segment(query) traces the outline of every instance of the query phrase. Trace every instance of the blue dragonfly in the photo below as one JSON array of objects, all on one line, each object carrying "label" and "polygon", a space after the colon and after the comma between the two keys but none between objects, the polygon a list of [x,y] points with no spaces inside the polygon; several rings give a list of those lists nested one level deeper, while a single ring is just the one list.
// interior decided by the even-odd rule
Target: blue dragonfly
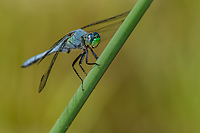
[{"label": "blue dragonfly", "polygon": [[[65,52],[69,53],[73,49],[81,49],[82,51],[75,59],[72,64],[72,67],[76,74],[78,76],[82,83],[82,91],[83,89],[83,80],[75,68],[75,64],[79,61],[79,65],[84,74],[87,76],[86,72],[82,66],[82,62],[85,57],[86,59],[86,64],[89,65],[100,65],[96,63],[89,63],[88,60],[88,50],[90,50],[95,58],[98,59],[98,58],[94,51],[93,52],[93,48],[96,48],[99,44],[101,39],[100,34],[108,31],[114,27],[118,24],[121,24],[130,11],[126,12],[122,13],[112,17],[87,25],[81,28],[70,32],[64,36],[59,40],[48,50],[42,53],[32,57],[25,61],[21,67],[24,68],[29,66],[37,62],[38,62],[38,64],[46,57],[51,54],[56,53],[55,54],[51,62],[49,67],[42,77],[40,82],[39,89],[39,93],[43,90],[45,86],[50,73],[53,66],[57,57],[60,52]],[[97,25],[103,24],[110,22],[114,22],[112,23],[102,27],[95,29],[97,30],[86,31],[89,27],[93,27]]]}]

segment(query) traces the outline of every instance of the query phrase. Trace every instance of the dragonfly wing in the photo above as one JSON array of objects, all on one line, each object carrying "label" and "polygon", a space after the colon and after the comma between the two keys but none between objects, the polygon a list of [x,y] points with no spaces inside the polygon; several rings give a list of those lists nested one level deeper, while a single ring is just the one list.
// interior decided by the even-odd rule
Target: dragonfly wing
[{"label": "dragonfly wing", "polygon": [[[58,41],[48,50],[42,53],[32,57],[27,60],[23,63],[21,67],[27,67],[39,61],[39,63],[47,56],[57,51],[58,51],[58,50],[62,44],[64,42],[70,37],[71,31],[70,33],[66,35],[63,37]],[[60,50],[60,52],[67,52],[67,48],[66,50]]]},{"label": "dragonfly wing", "polygon": [[41,80],[39,87],[39,93],[43,90],[46,84],[48,78],[51,70],[57,57],[59,53],[59,51],[60,51],[64,48],[65,44],[64,41],[62,44],[56,52],[51,62],[49,67],[42,77]]},{"label": "dragonfly wing", "polygon": [[129,11],[122,13],[112,17],[98,21],[91,24],[85,26],[80,29],[84,29],[98,24],[101,24],[113,21],[123,18],[124,18],[128,15],[130,11]]},{"label": "dragonfly wing", "polygon": [[[54,44],[43,56],[44,57],[41,57],[38,63],[39,64],[45,57],[54,52],[59,51],[57,50],[61,47],[58,45],[62,45],[64,41],[65,43],[66,41],[70,36],[72,32],[69,33],[63,37]],[[59,50],[60,51],[63,49]]]},{"label": "dragonfly wing", "polygon": [[121,25],[124,20],[124,19],[120,21],[117,21],[117,22],[104,26],[99,28],[91,31],[89,32],[96,32],[101,33],[109,31],[115,30]]},{"label": "dragonfly wing", "polygon": [[96,32],[100,34],[101,38],[101,42],[103,42],[110,39],[111,37],[112,39],[112,37],[120,26],[124,20],[119,20],[121,21],[118,21],[114,23],[107,25],[97,29],[96,29],[88,32]]},{"label": "dragonfly wing", "polygon": [[101,42],[103,42],[110,39],[114,34],[122,23],[127,15],[128,15],[130,11],[129,11],[122,13],[112,17],[99,21],[96,22],[85,26],[80,29],[84,29],[84,30],[89,33],[92,32],[96,32],[100,34],[101,38]]}]

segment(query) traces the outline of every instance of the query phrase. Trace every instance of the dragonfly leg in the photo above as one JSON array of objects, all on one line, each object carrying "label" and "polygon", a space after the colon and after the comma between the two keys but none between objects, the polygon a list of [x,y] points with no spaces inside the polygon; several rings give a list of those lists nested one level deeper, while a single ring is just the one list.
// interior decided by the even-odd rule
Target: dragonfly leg
[{"label": "dragonfly leg", "polygon": [[[100,65],[96,63],[89,63],[88,60],[88,50],[86,48],[86,64],[89,65]],[[89,47],[89,48],[96,59],[98,59],[97,55],[95,54],[93,50]]]},{"label": "dragonfly leg", "polygon": [[83,52],[73,61],[72,66],[73,69],[81,81],[82,83],[82,89],[84,92],[83,85],[83,80],[80,76],[76,70],[74,66],[79,59],[80,58],[83,56],[84,52]]},{"label": "dragonfly leg", "polygon": [[86,53],[84,50],[83,53],[79,62],[79,65],[82,70],[86,76],[87,76],[87,75],[83,67],[81,66],[83,65],[81,65]]},{"label": "dragonfly leg", "polygon": [[89,47],[89,48],[96,59],[97,61],[98,58],[94,51],[93,51],[91,47]]}]

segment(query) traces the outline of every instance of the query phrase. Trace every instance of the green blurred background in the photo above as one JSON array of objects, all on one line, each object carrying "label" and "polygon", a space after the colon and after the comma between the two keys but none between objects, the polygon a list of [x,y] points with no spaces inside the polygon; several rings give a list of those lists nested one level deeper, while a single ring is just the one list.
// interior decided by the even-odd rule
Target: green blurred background
[{"label": "green blurred background", "polygon": [[[72,124],[68,131],[72,133],[78,133],[82,132],[89,133],[120,133],[124,132],[151,133],[159,132],[166,133],[196,133],[200,132],[200,36],[200,0],[179,0],[157,1],[155,0],[145,14],[115,59],[98,84],[90,97]],[[22,69],[20,67],[25,60],[50,48],[52,44],[70,31],[99,20],[104,19],[128,10],[132,8],[137,1],[123,0],[106,0],[98,1],[88,0],[84,1],[80,0],[62,0],[58,1],[46,0],[17,0],[13,1],[7,0],[0,0],[0,57],[1,61],[0,70],[0,102],[0,132],[40,133],[49,132],[56,121],[81,83],[71,67],[72,62],[81,51],[76,49],[69,54],[63,53],[59,55],[54,66],[46,86],[42,93],[38,95],[38,88],[41,77],[48,67],[51,60],[52,56],[48,57],[38,65],[34,65],[28,68]],[[107,44],[103,42],[95,51],[99,56]],[[91,68],[84,64],[83,66],[88,72]]]}]

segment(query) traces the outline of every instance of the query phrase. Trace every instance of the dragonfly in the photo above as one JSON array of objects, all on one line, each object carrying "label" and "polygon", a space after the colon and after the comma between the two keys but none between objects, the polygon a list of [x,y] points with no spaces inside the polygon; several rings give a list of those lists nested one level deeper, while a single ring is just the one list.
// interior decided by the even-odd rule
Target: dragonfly
[{"label": "dragonfly", "polygon": [[[74,71],[81,81],[82,83],[82,90],[84,90],[83,87],[83,80],[77,71],[74,66],[78,62],[81,69],[86,76],[87,76],[87,74],[82,66],[82,62],[85,57],[86,63],[88,65],[100,65],[100,64],[88,62],[88,53],[90,50],[92,54],[95,58],[97,60],[98,58],[96,54],[93,49],[97,47],[101,41],[101,37],[100,36],[102,31],[102,34],[111,29],[115,25],[119,23],[121,24],[129,13],[131,11],[127,11],[127,12],[122,13],[112,17],[95,22],[85,26],[81,28],[70,32],[64,36],[54,44],[50,47],[50,49],[44,52],[30,58],[23,63],[21,67],[24,68],[32,65],[38,62],[38,64],[46,57],[54,53],[55,53],[54,57],[53,57],[47,70],[43,75],[41,79],[38,92],[40,93],[44,88],[47,82],[49,75],[57,57],[60,52],[63,52],[70,53],[71,50],[76,49],[81,49],[82,51],[75,59],[72,64],[72,67]],[[103,24],[109,22],[113,22],[113,23],[96,29],[96,30],[87,31],[88,27],[93,27],[97,25]],[[116,20],[121,20],[116,22],[115,23]]]}]

